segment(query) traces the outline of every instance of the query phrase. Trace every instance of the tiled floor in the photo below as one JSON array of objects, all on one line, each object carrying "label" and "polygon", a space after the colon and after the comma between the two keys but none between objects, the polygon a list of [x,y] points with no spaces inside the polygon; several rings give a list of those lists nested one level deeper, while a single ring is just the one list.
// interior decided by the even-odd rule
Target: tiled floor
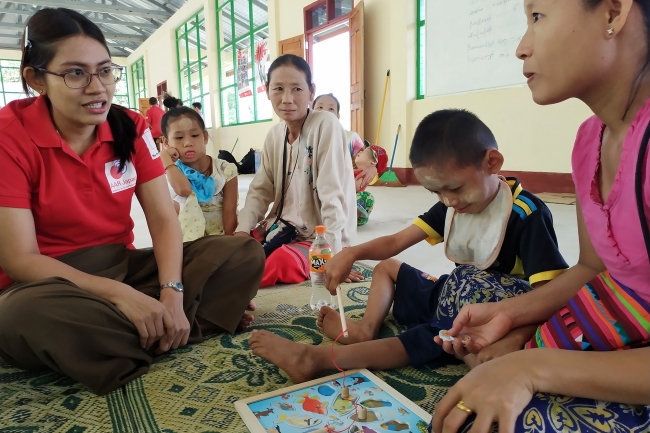
[{"label": "tiled floor", "polygon": [[[375,207],[368,224],[359,228],[356,243],[364,242],[380,236],[391,234],[403,229],[410,225],[415,218],[430,208],[438,200],[435,196],[420,186],[410,186],[405,188],[369,187],[376,199]],[[579,251],[575,212],[575,206],[550,204],[549,207],[553,213],[554,223],[560,246],[561,251],[570,266],[577,262]],[[432,247],[424,241],[396,256],[401,260],[405,261],[413,266],[433,275],[438,275],[449,272],[453,268],[453,264],[446,258],[440,245]],[[138,202],[134,200],[132,214],[135,224],[135,247],[147,247],[152,245],[144,216]],[[244,175],[239,177],[240,209],[244,203],[246,194],[253,175]]]}]

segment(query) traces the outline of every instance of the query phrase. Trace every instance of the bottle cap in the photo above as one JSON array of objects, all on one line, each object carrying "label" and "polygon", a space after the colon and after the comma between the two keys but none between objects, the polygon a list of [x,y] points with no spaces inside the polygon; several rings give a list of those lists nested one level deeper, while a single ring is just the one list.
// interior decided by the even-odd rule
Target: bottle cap
[{"label": "bottle cap", "polygon": [[318,234],[325,234],[327,230],[326,227],[327,226],[321,225],[315,227],[315,232]]}]

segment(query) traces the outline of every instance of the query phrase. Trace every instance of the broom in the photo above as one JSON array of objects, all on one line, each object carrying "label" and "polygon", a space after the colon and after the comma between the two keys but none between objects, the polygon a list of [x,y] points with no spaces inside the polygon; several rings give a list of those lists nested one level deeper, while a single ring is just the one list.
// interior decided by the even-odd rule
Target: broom
[{"label": "broom", "polygon": [[377,186],[400,187],[405,187],[398,179],[397,175],[392,171],[393,164],[399,137],[399,135],[401,128],[401,123],[398,128],[395,141],[390,163],[389,170],[382,174],[380,178],[372,185]]},{"label": "broom", "polygon": [[[387,72],[384,89],[382,100],[382,102],[378,127],[376,138],[375,145],[379,146],[379,141],[378,143],[380,133],[383,116],[385,102],[387,91],[388,81],[389,83],[390,70],[387,70]],[[376,184],[378,180],[378,176],[374,176],[376,177],[368,184],[372,186]]]}]

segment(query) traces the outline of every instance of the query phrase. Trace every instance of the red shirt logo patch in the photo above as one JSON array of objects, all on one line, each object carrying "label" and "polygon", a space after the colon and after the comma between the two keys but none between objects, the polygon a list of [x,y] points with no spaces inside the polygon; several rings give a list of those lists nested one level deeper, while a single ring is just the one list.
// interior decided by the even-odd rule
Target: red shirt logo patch
[{"label": "red shirt logo patch", "polygon": [[137,174],[134,166],[132,162],[126,161],[121,171],[119,167],[120,161],[116,160],[105,163],[105,174],[112,192],[113,193],[119,192],[131,188],[135,187],[137,179]]}]

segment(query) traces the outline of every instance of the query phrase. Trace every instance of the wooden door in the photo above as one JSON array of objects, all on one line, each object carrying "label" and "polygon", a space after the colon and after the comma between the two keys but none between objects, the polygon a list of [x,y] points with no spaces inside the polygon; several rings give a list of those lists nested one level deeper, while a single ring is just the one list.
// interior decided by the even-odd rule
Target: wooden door
[{"label": "wooden door", "polygon": [[360,137],[364,138],[364,106],[365,102],[364,71],[364,36],[363,1],[361,1],[353,10],[350,14],[350,98],[351,120],[351,130],[357,132]]},{"label": "wooden door", "polygon": [[157,91],[157,98],[160,106],[162,107],[162,104],[164,96],[167,91],[167,82],[166,80],[156,85]]},{"label": "wooden door", "polygon": [[140,111],[142,115],[146,117],[147,111],[148,111],[150,107],[149,98],[139,98],[138,101],[138,108]]},{"label": "wooden door", "polygon": [[294,37],[280,41],[278,47],[278,57],[285,54],[293,54],[305,59],[305,54],[304,43],[305,39],[304,34],[299,36]]}]

